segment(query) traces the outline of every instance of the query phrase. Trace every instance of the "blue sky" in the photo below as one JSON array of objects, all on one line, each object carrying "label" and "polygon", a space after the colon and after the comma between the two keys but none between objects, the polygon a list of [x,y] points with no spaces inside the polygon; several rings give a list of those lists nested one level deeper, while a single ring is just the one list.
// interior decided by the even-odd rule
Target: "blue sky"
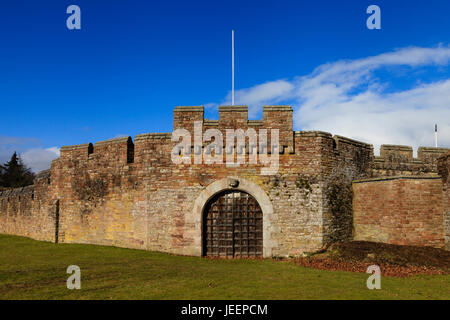
[{"label": "blue sky", "polygon": [[[216,105],[229,103],[231,82],[231,28],[236,30],[236,79],[237,103],[249,105],[251,119],[260,119],[262,104],[291,104],[295,111],[294,129],[299,130],[322,130],[355,138],[375,144],[433,145],[433,128],[436,121],[440,129],[440,146],[450,147],[450,18],[450,1],[353,0],[337,1],[148,1],[126,0],[16,1],[2,0],[0,8],[0,109],[0,162],[6,160],[16,149],[34,170],[44,169],[61,146],[98,141],[122,135],[134,135],[147,132],[170,132],[172,128],[172,109],[178,105],[206,105],[206,117],[217,118]],[[66,7],[76,3],[81,9],[81,30],[68,30],[66,26]],[[366,7],[376,3],[381,9],[381,30],[368,30]]]}]

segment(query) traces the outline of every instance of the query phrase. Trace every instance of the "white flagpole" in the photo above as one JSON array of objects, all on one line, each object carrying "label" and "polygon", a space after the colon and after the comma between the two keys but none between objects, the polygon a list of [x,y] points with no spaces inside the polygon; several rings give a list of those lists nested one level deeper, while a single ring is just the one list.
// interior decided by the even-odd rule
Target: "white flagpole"
[{"label": "white flagpole", "polygon": [[234,30],[232,30],[232,106],[234,106],[235,97],[234,88]]},{"label": "white flagpole", "polygon": [[437,149],[438,145],[438,135],[437,128],[437,124],[435,124],[435,146]]}]

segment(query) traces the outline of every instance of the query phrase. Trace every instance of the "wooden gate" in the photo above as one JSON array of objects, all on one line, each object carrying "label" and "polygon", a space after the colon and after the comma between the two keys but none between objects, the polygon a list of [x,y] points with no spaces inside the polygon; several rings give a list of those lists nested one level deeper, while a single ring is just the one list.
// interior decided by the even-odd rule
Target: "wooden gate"
[{"label": "wooden gate", "polygon": [[207,256],[224,257],[255,257],[262,256],[263,252],[263,216],[261,208],[254,197],[247,193],[240,191],[233,191],[229,190],[221,193],[212,198],[206,206],[204,211],[203,228],[203,255]]}]

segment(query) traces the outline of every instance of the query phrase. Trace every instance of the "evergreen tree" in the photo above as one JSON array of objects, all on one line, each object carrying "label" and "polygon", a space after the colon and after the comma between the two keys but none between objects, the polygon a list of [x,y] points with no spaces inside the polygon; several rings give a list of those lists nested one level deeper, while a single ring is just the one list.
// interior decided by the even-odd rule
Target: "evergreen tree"
[{"label": "evergreen tree", "polygon": [[31,170],[24,165],[21,158],[15,152],[12,156],[10,161],[1,166],[0,167],[0,186],[14,188],[21,187],[33,184],[34,179],[35,175]]},{"label": "evergreen tree", "polygon": [[5,189],[7,189],[3,187],[3,180],[4,168],[1,164],[0,166],[0,191],[3,191]]}]

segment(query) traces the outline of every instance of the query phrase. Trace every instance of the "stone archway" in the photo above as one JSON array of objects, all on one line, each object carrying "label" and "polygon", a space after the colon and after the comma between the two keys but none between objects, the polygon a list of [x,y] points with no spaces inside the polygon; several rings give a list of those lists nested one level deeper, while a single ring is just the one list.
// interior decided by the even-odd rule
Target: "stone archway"
[{"label": "stone archway", "polygon": [[186,216],[186,222],[194,226],[194,230],[191,230],[194,240],[194,246],[195,248],[193,254],[200,256],[202,255],[203,233],[202,235],[204,210],[209,201],[216,195],[223,191],[230,190],[242,191],[247,193],[254,197],[262,210],[263,220],[263,257],[272,257],[272,248],[276,246],[275,240],[274,242],[271,237],[272,229],[272,225],[271,221],[273,217],[274,213],[272,204],[269,198],[263,189],[256,184],[248,180],[236,177],[228,177],[214,182],[207,186],[200,194],[195,201],[193,207],[192,213]]},{"label": "stone archway", "polygon": [[239,190],[232,189],[220,192],[210,199],[203,211],[203,255],[211,257],[241,258],[258,257],[262,257],[263,253],[263,216],[261,208],[255,198],[249,194]]}]

